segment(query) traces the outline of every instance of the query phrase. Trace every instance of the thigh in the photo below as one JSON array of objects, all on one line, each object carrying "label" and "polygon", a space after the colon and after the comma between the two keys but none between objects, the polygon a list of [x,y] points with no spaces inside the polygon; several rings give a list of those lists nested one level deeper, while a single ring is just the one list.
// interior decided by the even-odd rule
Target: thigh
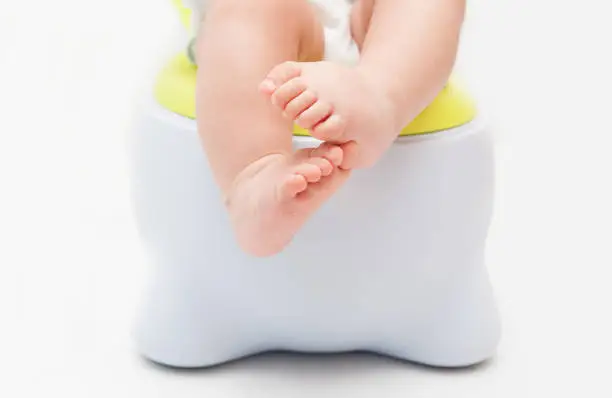
[{"label": "thigh", "polygon": [[283,33],[275,37],[280,40],[293,36],[296,31],[299,38],[298,54],[291,60],[304,61],[317,61],[323,59],[324,49],[324,38],[323,27],[314,8],[311,4],[311,0],[294,0],[290,1],[284,0],[182,0],[185,5],[192,10],[193,26],[196,34],[211,14],[224,13],[229,19],[240,18],[240,14],[250,15],[253,19],[268,15],[268,26],[272,28],[276,27],[279,32]]}]

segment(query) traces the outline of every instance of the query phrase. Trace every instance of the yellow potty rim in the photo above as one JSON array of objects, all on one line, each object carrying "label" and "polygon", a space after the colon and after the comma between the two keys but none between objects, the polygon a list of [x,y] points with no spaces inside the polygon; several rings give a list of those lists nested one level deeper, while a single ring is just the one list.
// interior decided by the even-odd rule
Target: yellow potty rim
[{"label": "yellow potty rim", "polygon": [[181,21],[185,28],[189,30],[191,27],[190,28],[191,22],[191,12],[189,8],[185,7],[182,1],[183,0],[172,0],[174,7],[178,10]]}]

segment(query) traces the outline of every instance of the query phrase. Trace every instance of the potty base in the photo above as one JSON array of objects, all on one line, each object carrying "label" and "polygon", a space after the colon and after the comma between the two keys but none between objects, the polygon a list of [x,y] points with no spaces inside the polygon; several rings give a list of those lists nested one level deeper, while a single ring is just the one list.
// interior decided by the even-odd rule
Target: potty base
[{"label": "potty base", "polygon": [[[270,349],[309,352],[334,352],[367,350],[434,366],[457,367],[478,363],[494,355],[500,334],[499,321],[484,261],[485,242],[491,214],[493,186],[493,163],[491,138],[478,119],[459,128],[428,135],[400,138],[375,168],[355,171],[347,184],[311,219],[282,254],[266,259],[255,259],[243,254],[236,244],[197,135],[195,122],[167,111],[151,100],[144,108],[130,136],[131,175],[135,214],[151,266],[151,282],[138,324],[137,337],[140,352],[153,361],[176,367],[207,367]],[[310,137],[294,137],[296,147],[316,146],[318,142]]]}]

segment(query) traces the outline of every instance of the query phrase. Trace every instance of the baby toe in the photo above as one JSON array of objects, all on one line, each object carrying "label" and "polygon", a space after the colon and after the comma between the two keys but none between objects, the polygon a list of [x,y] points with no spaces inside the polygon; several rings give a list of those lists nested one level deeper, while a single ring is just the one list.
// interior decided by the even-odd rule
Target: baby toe
[{"label": "baby toe", "polygon": [[321,157],[327,159],[332,165],[336,167],[341,165],[344,157],[344,153],[342,148],[334,144],[327,143],[323,143],[317,148],[312,151],[311,156],[316,157]]},{"label": "baby toe", "polygon": [[328,118],[320,123],[313,128],[312,133],[316,138],[327,141],[336,141],[341,139],[344,134],[345,129],[346,125],[344,118],[338,114],[333,114]]},{"label": "baby toe", "polygon": [[322,157],[312,157],[308,162],[318,167],[321,171],[321,176],[326,177],[332,174],[334,166],[331,162],[331,161]]},{"label": "baby toe", "polygon": [[301,69],[298,62],[284,62],[274,67],[268,74],[260,86],[260,90],[264,93],[270,95],[281,86],[288,81],[301,75]]},{"label": "baby toe", "polygon": [[311,129],[320,123],[324,121],[332,114],[333,110],[332,106],[328,103],[323,101],[317,101],[311,106],[297,117],[296,122],[298,125],[305,129]]},{"label": "baby toe", "polygon": [[317,100],[317,98],[314,92],[310,90],[306,90],[289,102],[285,108],[284,112],[285,116],[292,120],[294,120],[299,116],[306,110],[312,106]]},{"label": "baby toe", "polygon": [[306,162],[296,167],[295,174],[300,175],[304,177],[308,183],[315,183],[319,181],[322,177],[322,171],[320,167],[314,164]]},{"label": "baby toe", "polygon": [[342,145],[343,159],[339,166],[341,169],[348,170],[352,169],[358,166],[360,162],[359,156],[360,152],[359,149],[359,145],[354,141],[350,141]]},{"label": "baby toe", "polygon": [[281,184],[279,191],[279,195],[281,200],[285,200],[293,198],[300,193],[306,190],[308,185],[306,178],[302,175],[297,174],[293,174],[288,176],[286,180]]},{"label": "baby toe", "polygon": [[287,105],[303,93],[307,88],[306,83],[302,79],[298,77],[288,81],[282,85],[272,94],[271,99],[272,103],[285,111]]}]

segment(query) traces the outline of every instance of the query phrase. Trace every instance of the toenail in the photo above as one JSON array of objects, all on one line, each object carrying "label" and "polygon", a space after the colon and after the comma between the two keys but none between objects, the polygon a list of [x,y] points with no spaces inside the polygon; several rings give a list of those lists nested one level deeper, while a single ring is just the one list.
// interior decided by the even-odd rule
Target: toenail
[{"label": "toenail", "polygon": [[276,86],[273,81],[269,79],[265,79],[261,84],[260,87],[263,91],[268,92],[270,93],[275,91],[276,90]]}]

